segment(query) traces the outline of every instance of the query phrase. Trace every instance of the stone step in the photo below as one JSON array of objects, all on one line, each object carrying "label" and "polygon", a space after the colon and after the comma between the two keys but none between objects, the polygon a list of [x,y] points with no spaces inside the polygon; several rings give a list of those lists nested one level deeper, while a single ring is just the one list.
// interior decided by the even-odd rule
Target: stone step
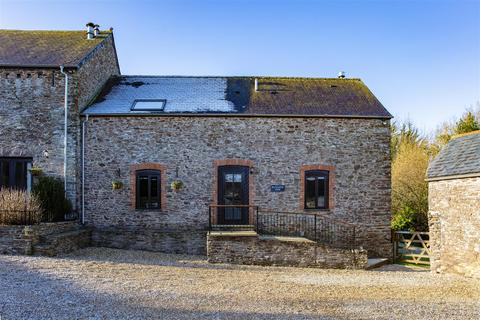
[{"label": "stone step", "polygon": [[384,265],[389,263],[389,259],[385,258],[369,258],[367,264],[365,268],[367,270],[369,270],[380,267]]},{"label": "stone step", "polygon": [[212,231],[253,231],[255,230],[255,226],[253,225],[212,225]]}]

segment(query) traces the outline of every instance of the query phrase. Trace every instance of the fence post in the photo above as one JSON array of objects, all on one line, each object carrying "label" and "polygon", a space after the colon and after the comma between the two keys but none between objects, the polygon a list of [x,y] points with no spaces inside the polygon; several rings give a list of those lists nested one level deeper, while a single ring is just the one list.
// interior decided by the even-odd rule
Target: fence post
[{"label": "fence post", "polygon": [[317,240],[317,216],[315,213],[314,218],[314,238],[316,242]]},{"label": "fence post", "polygon": [[392,263],[396,263],[397,249],[396,235],[394,230],[391,231],[392,234],[391,234],[393,250],[392,251],[393,256],[392,259]]}]

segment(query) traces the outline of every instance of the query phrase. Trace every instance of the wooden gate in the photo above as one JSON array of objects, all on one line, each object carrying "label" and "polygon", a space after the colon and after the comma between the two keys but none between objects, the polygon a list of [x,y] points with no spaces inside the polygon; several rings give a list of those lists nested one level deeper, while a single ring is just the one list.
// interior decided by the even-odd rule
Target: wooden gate
[{"label": "wooden gate", "polygon": [[395,231],[392,236],[393,242],[393,258],[394,262],[403,262],[421,265],[430,265],[430,249],[429,232],[417,232],[399,231]]}]

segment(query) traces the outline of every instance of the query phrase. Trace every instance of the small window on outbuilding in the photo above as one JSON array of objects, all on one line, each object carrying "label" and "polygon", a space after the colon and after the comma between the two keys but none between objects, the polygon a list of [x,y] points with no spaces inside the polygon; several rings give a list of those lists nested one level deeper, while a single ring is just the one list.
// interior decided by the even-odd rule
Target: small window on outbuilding
[{"label": "small window on outbuilding", "polygon": [[166,99],[136,99],[133,103],[132,108],[131,106],[131,111],[145,111],[156,112],[160,112],[164,111],[166,103]]},{"label": "small window on outbuilding", "polygon": [[136,173],[136,209],[161,209],[161,172],[157,170],[137,170]]},{"label": "small window on outbuilding", "polygon": [[312,170],[305,172],[305,197],[304,195],[305,203],[305,209],[328,209],[329,205],[328,201],[329,179],[329,172],[322,170]]}]

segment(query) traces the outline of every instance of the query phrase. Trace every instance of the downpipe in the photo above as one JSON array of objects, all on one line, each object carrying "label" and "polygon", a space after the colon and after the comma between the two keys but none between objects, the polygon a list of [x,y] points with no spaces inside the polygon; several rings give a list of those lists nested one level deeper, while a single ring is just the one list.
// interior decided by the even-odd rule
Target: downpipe
[{"label": "downpipe", "polygon": [[87,113],[85,120],[82,123],[82,139],[81,150],[82,158],[81,167],[82,173],[81,171],[82,180],[81,195],[82,193],[81,216],[81,223],[85,225],[85,142],[86,128],[89,117]]},{"label": "downpipe", "polygon": [[64,65],[60,66],[60,71],[65,77],[65,82],[64,105],[64,166],[63,170],[64,180],[64,189],[65,197],[67,197],[67,159],[68,137],[68,98],[69,80],[68,75],[64,70]]}]

